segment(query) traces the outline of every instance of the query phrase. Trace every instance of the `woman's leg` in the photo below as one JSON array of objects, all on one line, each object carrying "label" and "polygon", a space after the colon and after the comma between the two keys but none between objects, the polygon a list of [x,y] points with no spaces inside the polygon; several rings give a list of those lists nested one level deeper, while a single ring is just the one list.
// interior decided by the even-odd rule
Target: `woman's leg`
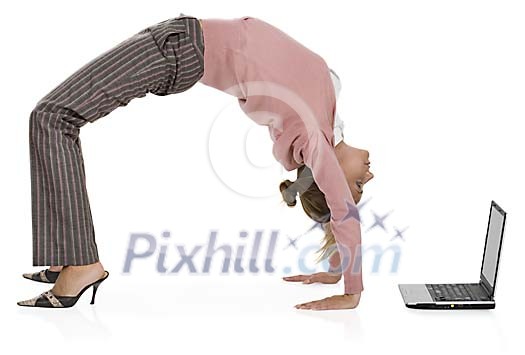
[{"label": "woman's leg", "polygon": [[151,93],[161,96],[177,93],[187,90],[197,82],[204,73],[202,35],[197,19],[190,16],[178,16],[164,21],[144,29],[86,64],[39,101],[30,116],[29,133],[30,150],[33,250],[33,265],[65,266],[55,286],[58,290],[65,270],[70,269],[67,274],[72,274],[77,265],[80,272],[85,272],[91,266],[103,273],[99,259],[86,185],[84,165],[79,135],[80,128],[88,122],[92,123],[121,106],[125,106],[133,99]]}]

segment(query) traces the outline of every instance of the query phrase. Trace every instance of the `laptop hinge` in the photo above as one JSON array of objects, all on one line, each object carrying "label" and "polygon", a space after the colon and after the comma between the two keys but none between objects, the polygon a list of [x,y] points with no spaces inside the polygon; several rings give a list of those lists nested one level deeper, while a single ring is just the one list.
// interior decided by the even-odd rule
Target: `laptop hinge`
[{"label": "laptop hinge", "polygon": [[479,284],[480,284],[482,288],[486,293],[489,297],[491,300],[492,298],[491,296],[490,298],[490,293],[486,286],[484,284],[482,280],[480,280]]}]

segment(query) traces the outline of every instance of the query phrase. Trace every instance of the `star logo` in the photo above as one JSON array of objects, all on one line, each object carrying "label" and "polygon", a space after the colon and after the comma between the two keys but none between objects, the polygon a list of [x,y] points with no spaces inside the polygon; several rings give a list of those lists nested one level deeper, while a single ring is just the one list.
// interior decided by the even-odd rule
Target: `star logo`
[{"label": "star logo", "polygon": [[295,238],[291,238],[287,235],[288,240],[289,242],[288,244],[284,249],[290,248],[288,247],[292,246],[296,249],[298,249],[297,245],[296,244],[296,243],[300,236]]},{"label": "star logo", "polygon": [[404,241],[405,240],[403,234],[408,228],[409,227],[406,227],[402,230],[401,231],[395,227],[394,226],[394,231],[395,229],[396,233],[391,239],[391,241],[397,238],[399,238]]},{"label": "star logo", "polygon": [[344,218],[343,217],[342,222],[346,222],[345,221],[351,218],[355,218],[359,223],[360,221],[359,210],[355,204],[351,203],[347,200],[345,200],[345,203],[348,211]]},{"label": "star logo", "polygon": [[385,231],[386,231],[386,229],[384,223],[385,219],[393,212],[391,211],[382,216],[377,215],[373,210],[372,213],[374,217],[374,223],[366,230],[368,231],[376,227],[379,227]]}]

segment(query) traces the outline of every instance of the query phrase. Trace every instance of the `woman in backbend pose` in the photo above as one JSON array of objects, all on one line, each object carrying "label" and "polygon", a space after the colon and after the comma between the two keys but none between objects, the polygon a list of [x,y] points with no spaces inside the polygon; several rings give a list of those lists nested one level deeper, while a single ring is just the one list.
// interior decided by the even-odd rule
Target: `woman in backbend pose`
[{"label": "woman in backbend pose", "polygon": [[27,279],[54,284],[53,288],[18,304],[24,306],[61,308],[73,306],[86,289],[93,287],[92,304],[98,287],[108,276],[99,259],[86,185],[79,133],[81,127],[107,115],[119,106],[126,106],[133,98],[144,97],[147,93],[162,96],[183,92],[199,82],[225,92],[237,98],[242,110],[258,124],[268,126],[273,144],[272,153],[288,172],[297,168],[297,181],[283,181],[279,187],[287,206],[294,206],[299,193],[303,209],[309,217],[325,227],[325,240],[320,250],[322,258],[329,258],[330,269],[326,272],[285,277],[287,281],[335,283],[344,275],[344,290],[341,294],[295,306],[304,309],[349,309],[358,305],[363,288],[361,270],[361,237],[359,217],[356,205],[361,198],[363,186],[374,176],[369,170],[368,152],[352,147],[343,141],[343,123],[336,114],[336,99],[340,84],[336,74],[330,69],[322,58],[267,22],[250,16],[232,19],[201,19],[182,14],[144,29],[89,62],[60,84],[37,103],[30,115],[29,133],[31,184],[33,252],[33,266],[51,266],[39,272],[23,274]]}]

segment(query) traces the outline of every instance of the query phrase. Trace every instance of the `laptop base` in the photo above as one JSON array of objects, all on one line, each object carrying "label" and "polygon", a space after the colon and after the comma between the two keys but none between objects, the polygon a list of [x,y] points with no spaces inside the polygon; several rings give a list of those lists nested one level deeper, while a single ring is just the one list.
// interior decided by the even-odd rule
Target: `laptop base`
[{"label": "laptop base", "polygon": [[[484,295],[482,295],[477,299],[470,300],[466,301],[462,300],[439,300],[428,291],[427,284],[399,284],[398,286],[406,306],[407,308],[422,309],[446,309],[450,310],[465,309],[495,309],[495,301],[490,299]],[[460,284],[463,285],[473,285],[471,284]]]}]

